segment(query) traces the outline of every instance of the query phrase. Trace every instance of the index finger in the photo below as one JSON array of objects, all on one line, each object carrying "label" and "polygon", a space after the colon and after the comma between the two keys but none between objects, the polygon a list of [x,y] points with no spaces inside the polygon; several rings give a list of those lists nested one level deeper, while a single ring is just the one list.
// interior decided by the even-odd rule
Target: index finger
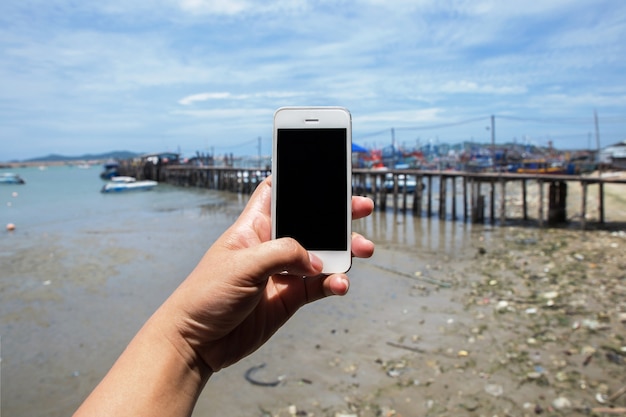
[{"label": "index finger", "polygon": [[374,206],[373,200],[367,197],[357,196],[352,196],[352,218],[353,220],[362,218],[367,216],[371,214],[373,210]]}]

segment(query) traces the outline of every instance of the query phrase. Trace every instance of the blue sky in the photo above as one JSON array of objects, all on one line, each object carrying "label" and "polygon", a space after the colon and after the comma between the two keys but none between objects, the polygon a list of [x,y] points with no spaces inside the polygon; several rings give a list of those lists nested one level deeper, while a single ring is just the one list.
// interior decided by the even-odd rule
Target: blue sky
[{"label": "blue sky", "polygon": [[626,2],[619,0],[551,0],[519,2],[492,0],[294,0],[266,1],[240,0],[105,0],[96,2],[79,0],[8,0],[0,2],[0,160],[24,159],[54,153],[77,155],[115,150],[146,151],[181,151],[185,155],[212,150],[217,154],[256,155],[260,136],[263,154],[271,153],[272,114],[277,107],[293,105],[342,105],[353,112],[353,140],[361,145],[379,147],[391,144],[393,127],[396,143],[407,146],[432,142],[490,141],[490,116],[495,114],[496,142],[513,141],[545,145],[551,140],[558,149],[595,147],[594,109],[598,114],[602,147],[626,139]]}]

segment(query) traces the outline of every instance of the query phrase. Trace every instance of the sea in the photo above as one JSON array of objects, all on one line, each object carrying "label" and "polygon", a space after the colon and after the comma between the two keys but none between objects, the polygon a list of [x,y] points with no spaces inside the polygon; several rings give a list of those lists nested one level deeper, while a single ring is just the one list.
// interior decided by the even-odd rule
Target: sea
[{"label": "sea", "polygon": [[[151,191],[105,194],[100,192],[104,182],[99,177],[100,167],[85,169],[71,166],[18,168],[11,170],[26,180],[24,185],[0,185],[0,390],[0,409],[8,416],[68,416],[97,383],[141,325],[191,271],[211,244],[237,217],[250,197],[234,193],[161,184]],[[372,287],[381,271],[416,269],[416,254],[454,256],[484,234],[484,228],[461,222],[439,221],[433,216],[426,218],[389,210],[384,212],[376,211],[368,218],[354,222],[353,229],[374,241],[380,254],[368,260],[360,260],[350,273],[370,276]],[[337,309],[336,314],[344,317],[355,313]],[[9,223],[15,230],[4,229]]]}]

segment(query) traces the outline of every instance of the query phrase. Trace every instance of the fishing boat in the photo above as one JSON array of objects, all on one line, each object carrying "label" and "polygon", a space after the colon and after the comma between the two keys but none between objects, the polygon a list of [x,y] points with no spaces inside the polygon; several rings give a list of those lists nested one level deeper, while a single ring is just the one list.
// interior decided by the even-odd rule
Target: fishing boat
[{"label": "fishing boat", "polygon": [[152,189],[158,185],[158,182],[150,180],[145,180],[137,181],[134,177],[124,176],[117,176],[111,178],[110,182],[104,185],[100,192],[107,193],[121,192],[132,191],[147,191]]},{"label": "fishing boat", "polygon": [[533,160],[525,160],[521,162],[521,166],[517,167],[516,173],[529,174],[543,174],[560,175],[571,174],[568,170],[568,166],[559,161]]},{"label": "fishing boat", "polygon": [[100,175],[101,178],[107,180],[111,179],[114,177],[119,175],[119,164],[117,161],[113,160],[108,160],[104,165],[104,170]]},{"label": "fishing boat", "polygon": [[25,182],[18,174],[14,173],[3,173],[1,174],[0,175],[0,184],[25,184]]}]

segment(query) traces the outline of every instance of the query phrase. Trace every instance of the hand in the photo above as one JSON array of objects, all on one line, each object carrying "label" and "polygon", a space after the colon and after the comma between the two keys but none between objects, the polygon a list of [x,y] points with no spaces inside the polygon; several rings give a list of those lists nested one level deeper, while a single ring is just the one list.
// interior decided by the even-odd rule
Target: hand
[{"label": "hand", "polygon": [[[240,217],[211,247],[194,270],[162,307],[163,319],[174,324],[174,328],[165,328],[165,334],[177,333],[171,340],[182,351],[200,360],[214,372],[235,362],[256,350],[302,306],[326,296],[347,294],[350,279],[344,274],[320,275],[322,268],[321,260],[307,251],[294,240],[289,238],[270,240],[271,234],[270,204],[271,200],[271,177],[258,186]],[[355,232],[352,237],[353,257],[368,257],[373,254],[374,244]],[[352,215],[354,220],[369,215],[373,208],[373,201],[363,197],[352,197]],[[288,270],[288,275],[279,274]]]}]

